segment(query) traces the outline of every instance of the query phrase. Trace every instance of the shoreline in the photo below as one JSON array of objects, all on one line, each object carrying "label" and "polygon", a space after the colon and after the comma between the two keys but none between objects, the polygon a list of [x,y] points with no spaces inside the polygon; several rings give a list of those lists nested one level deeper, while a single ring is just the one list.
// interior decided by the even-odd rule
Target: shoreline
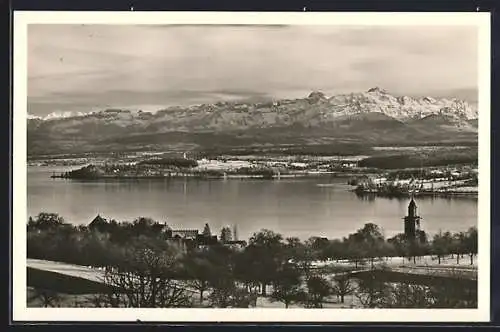
[{"label": "shoreline", "polygon": [[413,195],[415,197],[441,197],[445,198],[450,197],[459,197],[478,198],[478,192],[460,192],[456,191],[438,192],[417,192],[413,193],[409,192],[394,194],[387,194],[376,192],[360,192],[355,190],[357,189],[353,189],[349,191],[356,193],[356,195],[363,197],[363,196],[368,197],[394,198],[409,198]]},{"label": "shoreline", "polygon": [[326,178],[330,177],[339,178],[348,178],[360,175],[359,173],[329,172],[327,173],[304,173],[290,174],[274,175],[270,176],[266,175],[243,175],[233,174],[222,176],[201,175],[195,174],[168,175],[164,176],[160,175],[126,176],[103,175],[92,177],[77,177],[67,176],[63,174],[55,175],[51,175],[50,178],[55,179],[80,180],[91,181],[122,180],[139,180],[180,179],[184,179],[188,178],[200,180],[215,180],[238,179],[251,179],[274,180],[296,178]]}]

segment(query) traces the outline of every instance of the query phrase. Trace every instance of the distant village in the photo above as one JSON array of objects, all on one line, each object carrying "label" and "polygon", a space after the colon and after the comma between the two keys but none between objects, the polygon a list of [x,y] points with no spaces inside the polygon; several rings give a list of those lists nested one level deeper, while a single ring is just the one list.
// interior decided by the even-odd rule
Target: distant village
[{"label": "distant village", "polygon": [[369,176],[355,178],[350,180],[349,184],[356,186],[355,192],[359,194],[373,194],[382,196],[421,195],[478,195],[478,168],[470,166],[463,166],[461,167],[446,167],[422,170],[417,170],[407,171],[401,170],[392,172],[382,175],[369,177]]},{"label": "distant village", "polygon": [[89,164],[78,169],[63,173],[53,174],[53,178],[93,179],[108,178],[157,178],[180,177],[217,178],[278,178],[325,175],[348,171],[356,172],[358,168],[357,162],[361,157],[330,157],[266,159],[235,157],[222,157],[215,159],[188,159],[185,154],[182,158],[176,157],[161,158],[155,157],[137,161],[132,161],[111,163],[105,162]]},{"label": "distant village", "polygon": [[317,156],[313,157],[291,157],[271,158],[246,156],[192,159],[185,154],[181,157],[143,156],[138,160],[131,160],[118,162],[100,161],[67,172],[59,173],[54,172],[51,177],[58,178],[91,180],[106,179],[138,179],[143,178],[158,179],[182,177],[187,178],[212,179],[237,179],[252,178],[271,179],[330,176],[349,178],[347,184],[354,186],[353,190],[359,195],[371,194],[380,196],[439,195],[478,195],[478,169],[476,164],[469,164],[387,170],[359,166],[364,156],[336,157]]}]

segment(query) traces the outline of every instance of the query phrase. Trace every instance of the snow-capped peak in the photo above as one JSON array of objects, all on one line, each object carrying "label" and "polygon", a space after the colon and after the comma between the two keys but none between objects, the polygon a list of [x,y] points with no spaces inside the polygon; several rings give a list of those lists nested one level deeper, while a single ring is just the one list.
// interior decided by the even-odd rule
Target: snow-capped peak
[{"label": "snow-capped peak", "polygon": [[[147,112],[139,111],[143,107],[129,107],[125,108],[117,107],[111,108],[98,112],[54,112],[42,117],[28,114],[28,119],[52,120],[70,118],[92,117],[95,121],[113,121],[121,126],[132,122],[139,123],[151,123],[169,118],[168,126],[173,126],[176,121],[173,116],[176,112],[182,115],[177,119],[182,119],[182,128],[188,128],[191,124],[190,119],[195,123],[199,123],[199,118],[216,110],[226,114],[227,122],[220,120],[226,126],[233,126],[233,120],[237,119],[243,123],[254,121],[248,112],[242,113],[239,109],[258,110],[258,119],[265,112],[269,113],[278,112],[272,105],[279,106],[279,115],[288,112],[293,113],[298,109],[310,110],[311,115],[320,114],[328,121],[341,117],[373,112],[382,113],[397,120],[404,122],[423,118],[432,114],[450,115],[465,120],[477,119],[478,115],[477,107],[473,106],[462,100],[425,96],[402,96],[394,95],[379,87],[374,87],[364,92],[337,94],[327,98],[321,91],[314,91],[304,98],[293,100],[286,99],[268,104],[272,107],[264,112],[267,106],[263,104],[245,103],[236,106],[230,103],[224,102],[185,107],[179,106],[173,106],[166,108],[156,107],[162,111],[154,112]],[[241,120],[245,113],[248,118]],[[91,115],[96,115],[95,120]]]},{"label": "snow-capped peak", "polygon": [[28,114],[27,117],[27,119],[32,120],[32,119],[36,119],[40,120],[43,118],[41,117],[36,115]]},{"label": "snow-capped peak", "polygon": [[375,88],[371,88],[366,92],[371,93],[375,93],[388,94],[387,90],[383,89],[379,87],[373,87]]},{"label": "snow-capped peak", "polygon": [[79,112],[65,111],[63,112],[54,112],[50,113],[45,116],[40,116],[29,114],[27,116],[28,119],[50,120],[74,117],[79,117],[95,113],[96,112]]},{"label": "snow-capped peak", "polygon": [[453,115],[465,120],[475,119],[479,116],[477,108],[462,100],[428,97],[395,96],[380,87],[374,87],[362,93],[355,93],[332,96],[329,100],[331,109],[334,116],[350,115],[359,113],[374,112],[380,112],[401,121],[422,118],[431,114],[446,114]]}]

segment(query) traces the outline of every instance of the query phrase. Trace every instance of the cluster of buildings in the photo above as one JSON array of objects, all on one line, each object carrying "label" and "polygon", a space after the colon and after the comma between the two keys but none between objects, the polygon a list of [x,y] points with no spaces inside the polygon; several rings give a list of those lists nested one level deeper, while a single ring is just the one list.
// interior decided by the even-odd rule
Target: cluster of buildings
[{"label": "cluster of buildings", "polygon": [[451,169],[445,168],[420,171],[420,174],[406,174],[402,170],[386,176],[368,177],[359,180],[352,184],[357,185],[356,192],[361,193],[369,193],[393,195],[407,195],[413,192],[417,194],[477,194],[478,190],[478,175],[477,168],[463,168],[459,169],[455,168]]},{"label": "cluster of buildings", "polygon": [[[243,240],[238,240],[236,226],[233,226],[232,231],[229,226],[224,227],[221,232],[221,236],[212,235],[208,224],[205,224],[205,227],[201,233],[199,229],[173,229],[165,223],[161,224],[156,222],[142,225],[154,232],[161,233],[166,240],[177,246],[182,250],[185,251],[196,248],[200,249],[207,248],[214,245],[222,245],[236,250],[240,250],[246,247],[247,243]],[[98,215],[88,224],[88,229],[92,231],[97,231],[105,233],[110,231],[111,223],[99,215]],[[118,228],[120,224],[115,223]],[[141,226],[137,226],[135,227],[142,228]]]},{"label": "cluster of buildings", "polygon": [[205,224],[205,229],[201,232],[197,229],[167,229],[167,238],[172,239],[182,247],[182,249],[187,249],[191,247],[202,248],[207,248],[214,245],[222,244],[222,245],[236,250],[240,250],[245,248],[247,244],[245,240],[238,240],[236,226],[233,226],[232,232],[229,227],[224,227],[221,232],[221,236],[213,235],[208,231],[208,224]]}]

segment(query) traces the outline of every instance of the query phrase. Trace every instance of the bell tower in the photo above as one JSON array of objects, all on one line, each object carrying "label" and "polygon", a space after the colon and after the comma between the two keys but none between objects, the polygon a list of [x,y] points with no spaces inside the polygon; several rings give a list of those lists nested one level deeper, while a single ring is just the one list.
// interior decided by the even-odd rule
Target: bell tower
[{"label": "bell tower", "polygon": [[411,200],[408,206],[408,215],[404,219],[404,233],[407,239],[412,240],[416,239],[417,233],[420,229],[420,223],[421,217],[417,213],[417,207],[412,194]]}]

